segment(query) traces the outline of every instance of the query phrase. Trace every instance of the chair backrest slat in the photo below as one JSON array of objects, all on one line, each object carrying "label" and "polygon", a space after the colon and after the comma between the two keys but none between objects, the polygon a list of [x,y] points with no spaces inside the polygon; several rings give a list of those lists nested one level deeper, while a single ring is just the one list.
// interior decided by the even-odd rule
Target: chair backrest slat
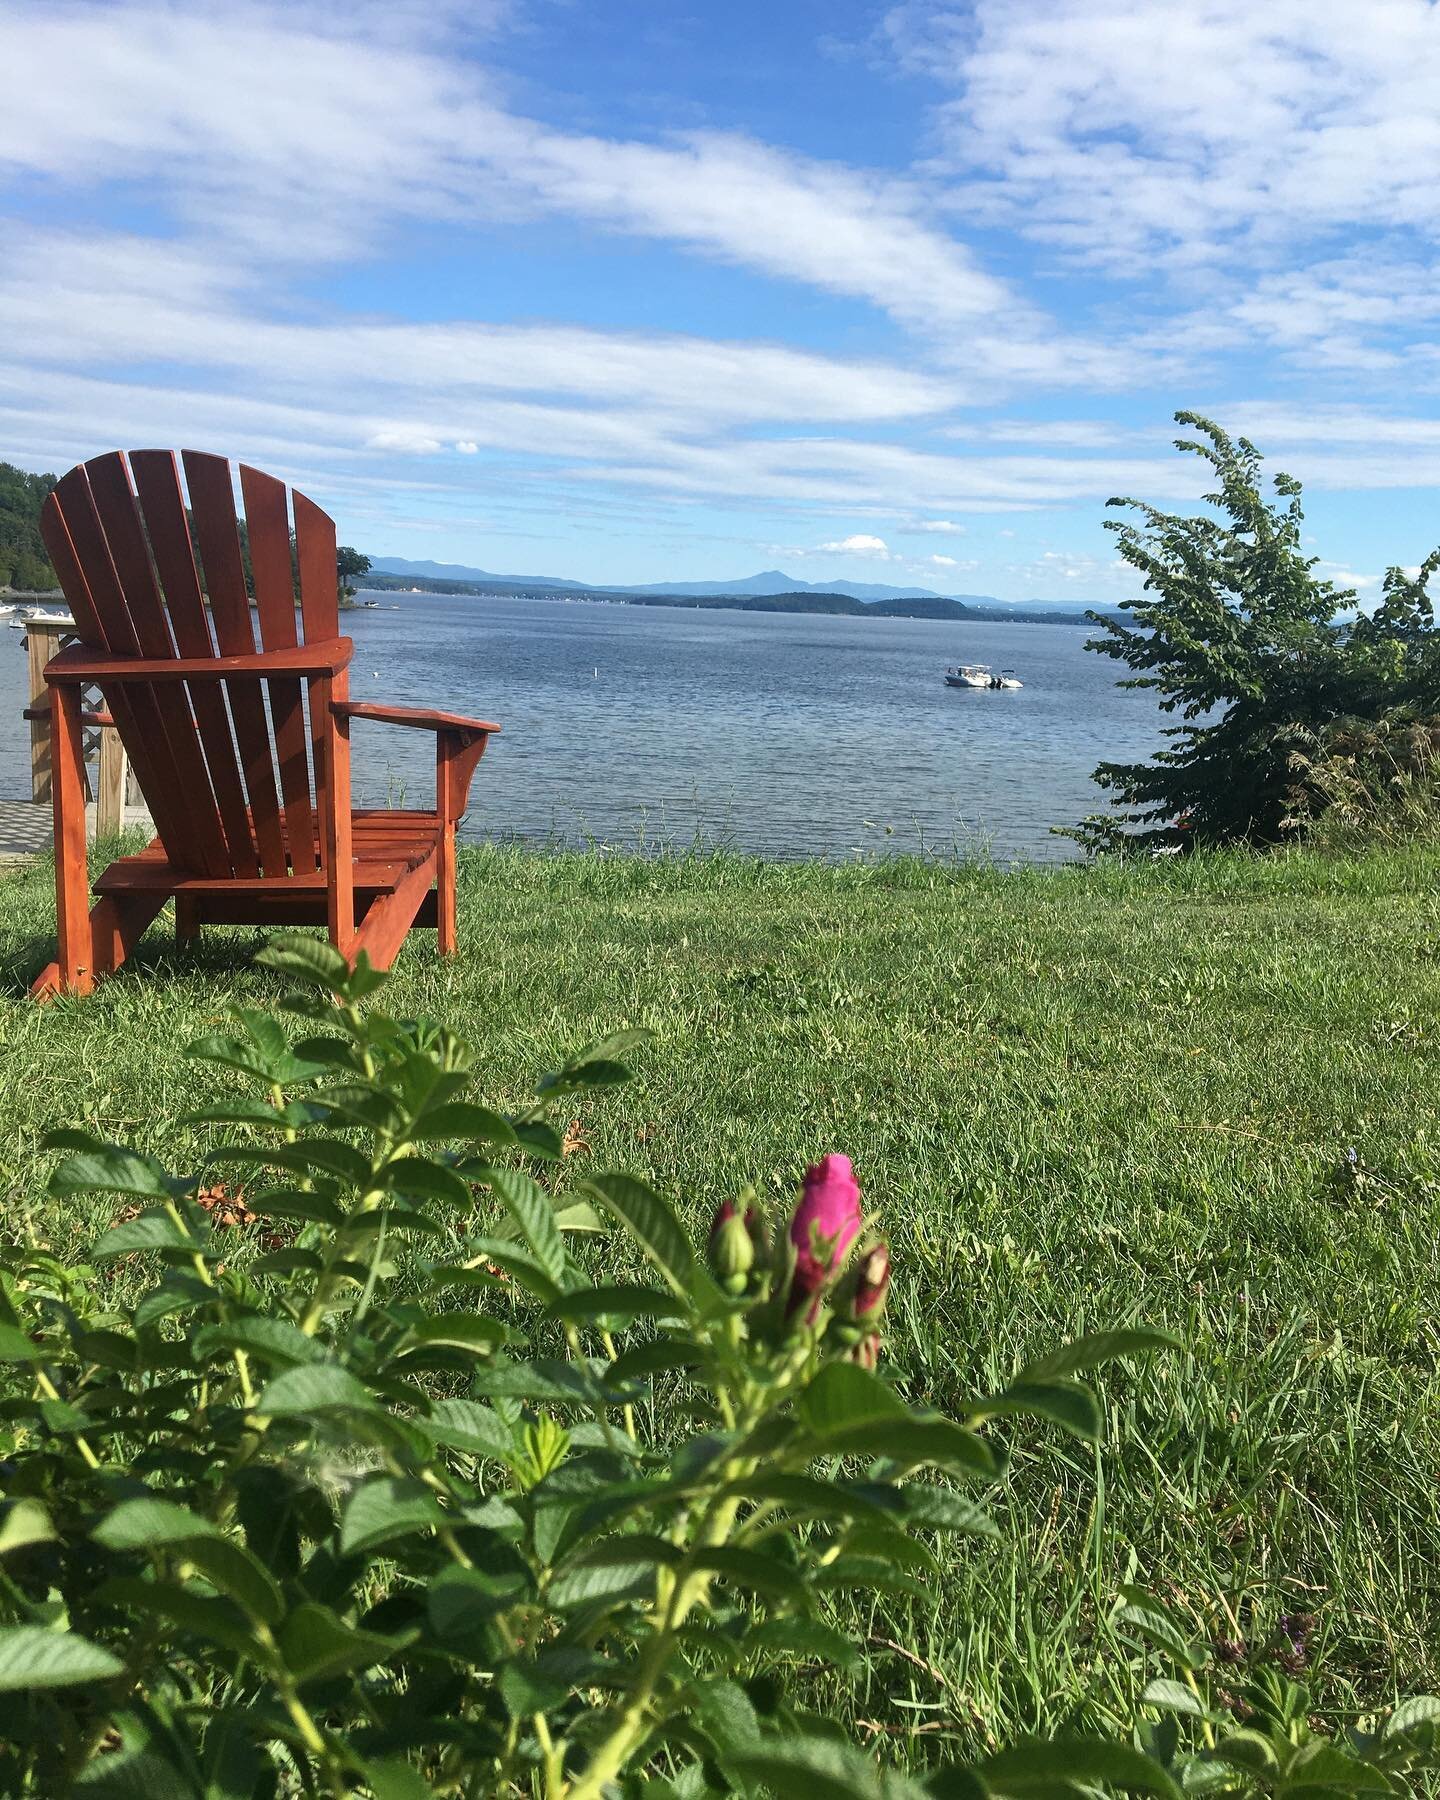
[{"label": "chair backrest slat", "polygon": [[[86,465],[92,495],[141,654],[155,658],[174,656],[174,644],[127,470],[119,452],[93,459]],[[218,877],[231,873],[230,855],[186,691],[162,682],[148,690],[159,716],[170,764],[176,772],[184,799],[181,824],[205,873]]]},{"label": "chair backrest slat", "polygon": [[[298,491],[293,496],[298,570],[305,641],[325,641],[339,636],[336,534],[333,521]],[[344,697],[349,689],[343,676],[337,684],[319,680],[308,684],[312,755],[318,812],[325,806],[331,773],[327,765],[327,745],[334,742],[333,724],[326,710],[330,697]],[[322,868],[327,860],[323,832],[317,847]]]},{"label": "chair backrest slat", "polygon": [[[183,450],[182,459],[190,495],[201,564],[220,651],[232,655],[250,655],[255,651],[229,464],[221,457]],[[270,734],[259,680],[232,680],[226,687],[263,873],[273,876],[284,875],[288,865],[274,774]]]},{"label": "chair backrest slat", "polygon": [[[297,643],[295,581],[293,572],[286,491],[281,481],[242,464],[240,474],[262,643],[266,650],[293,648]],[[285,811],[287,848],[296,873],[316,868],[317,846],[314,816],[311,809],[306,724],[300,682],[294,679],[269,681],[268,689]]]},{"label": "chair backrest slat", "polygon": [[306,642],[332,641],[339,636],[337,554],[336,533],[333,521],[303,495],[297,492],[293,494],[301,600]]},{"label": "chair backrest slat", "polygon": [[[191,660],[215,655],[174,452],[138,449],[130,454],[129,463],[136,482],[150,546],[165,597],[169,619],[180,657]],[[188,690],[224,831],[232,873],[238,876],[258,874],[259,862],[250,825],[243,783],[223,693],[212,683],[197,683]]]},{"label": "chair backrest slat", "polygon": [[[63,476],[42,511],[42,532],[84,642],[116,655],[196,659],[253,654],[256,646],[230,466],[223,458],[184,451],[185,486],[172,452],[136,451],[99,457]],[[291,873],[312,873],[322,855],[311,788],[323,779],[334,729],[328,677],[311,680],[309,732],[306,728],[306,685],[298,679],[229,676],[221,681],[110,683],[105,694],[172,864],[198,875],[285,878]],[[311,502],[260,471],[242,467],[241,477],[262,649],[288,649],[297,645],[296,569],[305,641],[330,641],[340,635],[334,523]],[[290,506],[296,531],[291,551]]]},{"label": "chair backrest slat", "polygon": [[[72,557],[80,572],[73,613],[81,636],[97,648],[121,654],[138,654],[138,645],[121,584],[97,511],[85,467],[79,466],[60,479],[47,503],[52,521],[60,525],[62,563],[55,564],[64,581],[64,561]],[[132,689],[122,700],[117,722],[123,734],[128,730],[127,748],[162,835],[184,855],[195,857],[198,851],[178,796],[178,775],[171,758],[160,715],[150,689]]]}]

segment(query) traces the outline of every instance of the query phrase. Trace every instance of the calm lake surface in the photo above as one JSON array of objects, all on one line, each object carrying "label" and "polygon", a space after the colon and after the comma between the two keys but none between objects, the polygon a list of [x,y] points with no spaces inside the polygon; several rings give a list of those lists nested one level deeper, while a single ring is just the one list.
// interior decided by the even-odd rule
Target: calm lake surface
[{"label": "calm lake surface", "polygon": [[[716,843],[779,858],[986,847],[1000,860],[1059,860],[1075,850],[1048,830],[1102,807],[1104,796],[1088,778],[1097,761],[1149,755],[1162,723],[1150,695],[1116,689],[1117,664],[1082,650],[1088,631],[1069,625],[981,624],[655,608],[491,598],[383,594],[379,610],[354,610],[341,623],[356,642],[352,696],[470,713],[502,724],[475,779],[466,836],[638,847]],[[429,734],[357,724],[354,733],[356,803],[432,803],[433,747]],[[0,631],[0,796],[24,798],[28,780],[23,635]],[[1022,691],[947,690],[942,670],[961,659],[1015,669]]]}]

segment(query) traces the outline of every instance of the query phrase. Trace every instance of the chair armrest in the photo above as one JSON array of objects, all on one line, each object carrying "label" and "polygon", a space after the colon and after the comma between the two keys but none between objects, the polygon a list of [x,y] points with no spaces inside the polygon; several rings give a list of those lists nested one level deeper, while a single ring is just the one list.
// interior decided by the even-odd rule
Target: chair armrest
[{"label": "chair armrest", "polygon": [[277,678],[335,675],[348,666],[353,654],[353,642],[346,638],[260,653],[191,659],[151,658],[116,655],[77,644],[61,651],[47,663],[44,673],[48,684],[121,684],[129,682],[216,681],[237,677]]},{"label": "chair armrest", "polygon": [[[51,696],[47,694],[23,710],[22,718],[28,721],[35,722],[49,719],[51,714]],[[90,727],[113,727],[115,719],[107,712],[81,712],[80,719],[83,726]]]},{"label": "chair armrest", "polygon": [[498,724],[449,713],[415,708],[391,706],[367,702],[340,700],[332,702],[332,712],[338,717],[366,719],[398,726],[438,731],[457,731],[490,734],[502,730]]}]

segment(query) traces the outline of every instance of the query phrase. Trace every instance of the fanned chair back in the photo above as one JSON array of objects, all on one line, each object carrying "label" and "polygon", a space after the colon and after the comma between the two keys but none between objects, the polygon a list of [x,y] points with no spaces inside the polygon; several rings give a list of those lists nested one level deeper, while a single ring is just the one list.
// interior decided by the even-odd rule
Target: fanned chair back
[{"label": "fanned chair back", "polygon": [[[335,525],[318,506],[272,477],[242,464],[240,474],[260,641],[257,647],[229,462],[219,456],[182,452],[190,515],[173,451],[139,450],[98,456],[72,469],[57,484],[42,511],[42,533],[83,642],[96,651],[148,659],[243,658],[298,646],[336,640],[339,630]],[[331,699],[343,696],[343,682],[304,684],[298,676],[259,678],[238,666],[221,681],[119,682],[105,695],[172,867],[198,877],[275,877],[314,872],[325,864],[316,783],[325,781],[324,745]]]}]

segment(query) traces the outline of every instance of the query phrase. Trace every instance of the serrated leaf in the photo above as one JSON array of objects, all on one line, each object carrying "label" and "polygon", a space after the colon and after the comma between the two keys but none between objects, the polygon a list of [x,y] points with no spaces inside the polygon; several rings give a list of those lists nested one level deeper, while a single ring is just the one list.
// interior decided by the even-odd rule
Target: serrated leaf
[{"label": "serrated leaf", "polygon": [[1197,1717],[1206,1717],[1206,1709],[1193,1690],[1184,1684],[1169,1678],[1156,1678],[1149,1682],[1141,1696],[1141,1703],[1188,1716]]},{"label": "serrated leaf", "polygon": [[257,1096],[227,1095],[222,1099],[195,1111],[181,1114],[176,1122],[181,1125],[196,1124],[238,1124],[284,1128],[292,1123],[285,1110],[277,1109],[272,1103]]},{"label": "serrated leaf", "polygon": [[375,1800],[435,1800],[436,1792],[419,1772],[408,1763],[400,1759],[387,1759],[382,1762],[369,1764],[366,1773],[367,1782]]},{"label": "serrated leaf", "polygon": [[105,1583],[97,1597],[106,1605],[123,1606],[209,1640],[261,1664],[269,1659],[240,1610],[230,1600],[200,1594],[176,1581],[119,1576]]},{"label": "serrated leaf", "polygon": [[[678,1297],[691,1298],[702,1284],[691,1244],[668,1203],[642,1182],[627,1175],[615,1173],[598,1176],[584,1183],[585,1190],[632,1236]],[[706,1277],[704,1287],[713,1286]]]},{"label": "serrated leaf", "polygon": [[1034,1360],[1018,1372],[1013,1384],[1048,1381],[1090,1369],[1119,1357],[1181,1347],[1180,1341],[1168,1332],[1156,1329],[1136,1327],[1107,1330],[1087,1335]]},{"label": "serrated leaf", "polygon": [[137,1198],[170,1199],[173,1185],[163,1170],[153,1160],[121,1147],[108,1146],[75,1152],[63,1159],[52,1172],[47,1190],[58,1197],[94,1192],[115,1193]]},{"label": "serrated leaf", "polygon": [[1126,1792],[1148,1794],[1167,1800],[1181,1800],[1181,1790],[1165,1768],[1141,1751],[1121,1741],[1060,1738],[1051,1740],[1025,1739],[978,1764],[973,1771],[988,1794],[1034,1800],[1064,1791],[1072,1794],[1077,1785],[1104,1784]]},{"label": "serrated leaf", "polygon": [[191,1275],[176,1271],[142,1297],[135,1307],[133,1322],[138,1332],[162,1319],[212,1303],[215,1297],[215,1290]]},{"label": "serrated leaf", "polygon": [[39,1498],[24,1496],[12,1501],[0,1521],[0,1556],[41,1543],[54,1541],[57,1535],[47,1507]]},{"label": "serrated leaf", "polygon": [[192,1252],[206,1248],[166,1211],[152,1209],[105,1232],[90,1251],[92,1261],[104,1261],[141,1251],[164,1249]]},{"label": "serrated leaf", "polygon": [[0,1363],[34,1363],[48,1360],[54,1353],[34,1343],[22,1328],[7,1324],[0,1324]]},{"label": "serrated leaf", "polygon": [[56,1688],[109,1679],[124,1672],[122,1662],[110,1652],[75,1633],[54,1631],[38,1626],[0,1626],[0,1692],[16,1692]]},{"label": "serrated leaf", "polygon": [[964,1496],[946,1489],[925,1483],[907,1483],[900,1488],[904,1520],[910,1528],[967,1533],[987,1537],[998,1537],[998,1526],[984,1510]]},{"label": "serrated leaf", "polygon": [[341,1555],[357,1554],[416,1531],[428,1531],[446,1522],[446,1515],[429,1489],[417,1480],[387,1476],[370,1477],[354,1490],[345,1508],[340,1527]]},{"label": "serrated leaf", "polygon": [[558,1297],[559,1287],[540,1265],[530,1250],[516,1241],[483,1237],[469,1240],[466,1247],[470,1253],[502,1270],[542,1304],[548,1305]]},{"label": "serrated leaf", "polygon": [[1004,1415],[1039,1416],[1057,1424],[1070,1433],[1087,1441],[1098,1441],[1101,1430],[1101,1412],[1095,1396],[1083,1383],[1066,1379],[1014,1382],[1002,1392],[965,1408],[966,1416],[975,1420]]},{"label": "serrated leaf", "polygon": [[1220,1737],[1213,1747],[1212,1755],[1218,1760],[1261,1776],[1268,1776],[1279,1768],[1279,1759],[1275,1748],[1262,1732],[1242,1728]]},{"label": "serrated leaf", "polygon": [[721,1546],[692,1553],[691,1563],[695,1569],[718,1576],[729,1584],[756,1592],[765,1597],[785,1600],[803,1608],[808,1598],[805,1584],[791,1567],[764,1553],[731,1546]]},{"label": "serrated leaf", "polygon": [[186,1056],[231,1069],[271,1085],[309,1080],[323,1072],[321,1064],[305,1060],[287,1051],[276,1057],[271,1057],[254,1045],[220,1034],[208,1034],[186,1045]]},{"label": "serrated leaf", "polygon": [[638,1318],[676,1320],[686,1317],[688,1309],[674,1294],[636,1284],[617,1284],[581,1289],[560,1296],[546,1309],[550,1316],[563,1321],[582,1322],[603,1318],[628,1323]]},{"label": "serrated leaf", "polygon": [[448,1346],[487,1355],[499,1346],[517,1341],[520,1334],[502,1323],[479,1313],[443,1313],[425,1320],[413,1327],[407,1337],[407,1348],[412,1344]]},{"label": "serrated leaf", "polygon": [[548,1196],[532,1178],[518,1171],[495,1169],[489,1183],[490,1190],[505,1208],[539,1266],[552,1283],[559,1284],[565,1275],[566,1254]]},{"label": "serrated leaf", "polygon": [[580,1200],[556,1208],[554,1214],[556,1227],[563,1233],[599,1235],[611,1229],[588,1201]]},{"label": "serrated leaf", "polygon": [[306,1603],[293,1610],[279,1635],[279,1647],[286,1666],[300,1684],[337,1675],[347,1670],[368,1668],[384,1661],[397,1648],[391,1639],[352,1626],[341,1620],[331,1609],[317,1603]]},{"label": "serrated leaf", "polygon": [[590,1368],[571,1363],[546,1359],[541,1361],[478,1369],[471,1380],[474,1391],[484,1396],[573,1406],[618,1408],[633,1402],[639,1397],[632,1387],[612,1389]]},{"label": "serrated leaf", "polygon": [[429,1158],[419,1155],[401,1157],[386,1166],[376,1177],[377,1184],[405,1196],[468,1209],[473,1206],[475,1197],[466,1181],[453,1170]]},{"label": "serrated leaf", "polygon": [[832,1362],[825,1365],[800,1396],[797,1411],[803,1423],[814,1434],[822,1436],[834,1430],[877,1420],[902,1419],[908,1416],[907,1408],[890,1386],[874,1373],[848,1362]]},{"label": "serrated leaf", "polygon": [[263,1315],[246,1315],[225,1323],[203,1326],[194,1333],[191,1344],[196,1361],[204,1361],[215,1355],[240,1350],[283,1368],[316,1361],[324,1354],[323,1348],[288,1319]]},{"label": "serrated leaf", "polygon": [[350,976],[350,969],[344,957],[323,938],[286,934],[271,940],[255,957],[258,963],[336,993],[344,992]]},{"label": "serrated leaf", "polygon": [[219,1536],[219,1528],[211,1521],[174,1502],[154,1497],[137,1497],[120,1502],[96,1527],[91,1534],[98,1543],[113,1551],[152,1550],[184,1544],[199,1538]]},{"label": "serrated leaf", "polygon": [[456,1100],[426,1110],[415,1123],[410,1134],[414,1141],[457,1140],[473,1141],[512,1147],[517,1143],[514,1127],[503,1116],[471,1102]]},{"label": "serrated leaf", "polygon": [[650,1596],[654,1588],[654,1577],[648,1570],[631,1565],[575,1567],[558,1574],[550,1584],[547,1596],[550,1605],[560,1611],[599,1607],[606,1609]]},{"label": "serrated leaf", "polygon": [[513,1433],[506,1421],[492,1408],[474,1401],[456,1398],[434,1402],[427,1416],[417,1417],[414,1422],[423,1433],[434,1442],[479,1455],[505,1459],[513,1451]]},{"label": "serrated leaf", "polygon": [[861,1666],[862,1657],[856,1646],[839,1631],[805,1618],[786,1617],[768,1619],[748,1627],[746,1635],[747,1645],[771,1655],[785,1655],[832,1664],[847,1673],[853,1673]]},{"label": "serrated leaf", "polygon": [[215,1587],[238,1603],[248,1614],[270,1626],[277,1625],[284,1612],[284,1602],[279,1587],[269,1572],[253,1553],[228,1537],[208,1537],[186,1544],[183,1554]]},{"label": "serrated leaf", "polygon": [[1424,1695],[1409,1697],[1398,1705],[1385,1723],[1383,1734],[1387,1738],[1402,1735],[1423,1726],[1440,1726],[1440,1698]]},{"label": "serrated leaf", "polygon": [[926,1790],[899,1773],[882,1772],[875,1762],[856,1746],[831,1737],[810,1737],[797,1734],[765,1737],[759,1745],[724,1754],[725,1769],[738,1775],[747,1783],[762,1783],[779,1800],[920,1800]]},{"label": "serrated leaf", "polygon": [[294,1144],[258,1145],[227,1144],[218,1147],[206,1158],[207,1164],[235,1164],[252,1167],[273,1167],[304,1175],[327,1175],[353,1187],[364,1189],[370,1184],[371,1160],[344,1140],[318,1136],[301,1137]]},{"label": "serrated leaf", "polygon": [[507,1663],[497,1684],[507,1710],[514,1718],[526,1718],[555,1708],[576,1685],[593,1683],[596,1677],[611,1673],[610,1666],[601,1658],[583,1649],[567,1646],[542,1651],[531,1661],[514,1660]]},{"label": "serrated leaf", "polygon": [[258,1399],[255,1410],[263,1416],[278,1417],[322,1416],[339,1413],[374,1413],[380,1410],[369,1390],[349,1371],[330,1364],[308,1364],[287,1370],[269,1382]]}]

